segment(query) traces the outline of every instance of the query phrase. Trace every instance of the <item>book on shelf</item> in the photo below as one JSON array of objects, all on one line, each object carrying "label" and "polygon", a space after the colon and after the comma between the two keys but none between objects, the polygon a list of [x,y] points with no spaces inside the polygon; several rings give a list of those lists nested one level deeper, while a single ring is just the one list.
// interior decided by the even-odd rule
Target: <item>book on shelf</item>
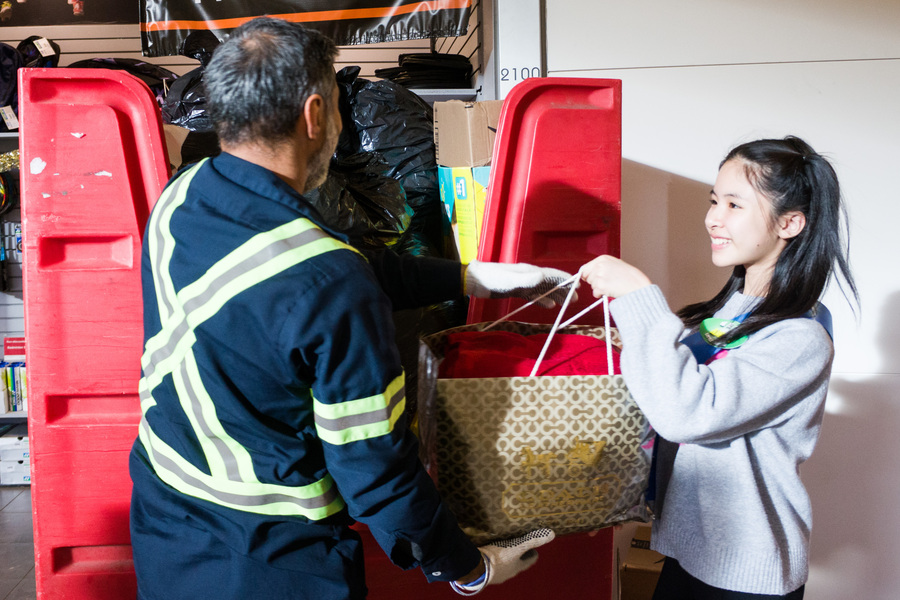
[{"label": "book on shelf", "polygon": [[26,413],[27,409],[27,388],[26,367],[24,362],[17,362],[11,363],[3,360],[0,364],[0,414]]},{"label": "book on shelf", "polygon": [[5,336],[3,342],[3,357],[0,363],[0,415],[7,414],[25,413],[27,409],[27,383],[25,367],[26,349],[25,337],[19,336]]}]

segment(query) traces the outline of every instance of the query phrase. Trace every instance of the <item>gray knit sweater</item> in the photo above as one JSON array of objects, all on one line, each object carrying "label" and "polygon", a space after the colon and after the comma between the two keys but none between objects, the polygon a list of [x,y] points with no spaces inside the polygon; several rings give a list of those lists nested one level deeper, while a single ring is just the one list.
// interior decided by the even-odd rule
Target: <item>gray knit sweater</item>
[{"label": "gray knit sweater", "polygon": [[[634,398],[662,439],[657,466],[657,495],[661,517],[653,523],[652,548],[679,561],[682,567],[695,577],[715,587],[755,594],[787,594],[807,581],[811,507],[799,474],[799,467],[813,451],[820,430],[834,347],[824,328],[814,320],[803,318],[784,320],[754,333],[742,346],[706,366],[698,364],[688,348],[677,342],[686,333],[657,286],[646,287],[614,300],[609,306],[623,340],[621,370]],[[715,317],[732,318],[747,311],[758,299],[736,293]]]}]

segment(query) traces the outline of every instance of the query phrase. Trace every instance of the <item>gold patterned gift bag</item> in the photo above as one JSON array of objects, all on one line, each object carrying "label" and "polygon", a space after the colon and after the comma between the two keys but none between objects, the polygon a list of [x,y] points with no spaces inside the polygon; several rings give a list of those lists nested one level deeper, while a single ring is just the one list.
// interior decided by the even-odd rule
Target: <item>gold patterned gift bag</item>
[{"label": "gold patterned gift bag", "polygon": [[[423,338],[420,344],[419,405],[419,428],[423,459],[440,491],[463,528],[476,543],[520,535],[537,527],[550,527],[560,534],[594,530],[629,520],[649,521],[650,512],[645,501],[653,442],[652,429],[630,395],[621,375],[584,375],[439,379],[437,369],[446,349],[448,336],[459,331],[482,331],[484,323],[450,329]],[[622,347],[616,329],[579,325],[560,328],[557,333],[585,335],[605,340],[608,332],[613,346]],[[551,325],[508,322],[491,323],[493,329],[522,334],[556,333]]]}]

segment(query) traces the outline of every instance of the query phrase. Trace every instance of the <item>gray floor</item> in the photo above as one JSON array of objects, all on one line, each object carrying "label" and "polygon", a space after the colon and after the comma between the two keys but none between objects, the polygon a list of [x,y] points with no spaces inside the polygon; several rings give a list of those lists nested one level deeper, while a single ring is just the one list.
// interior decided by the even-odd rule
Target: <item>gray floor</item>
[{"label": "gray floor", "polygon": [[0,600],[35,600],[36,596],[32,520],[32,506],[29,486],[1,486],[0,491]]}]

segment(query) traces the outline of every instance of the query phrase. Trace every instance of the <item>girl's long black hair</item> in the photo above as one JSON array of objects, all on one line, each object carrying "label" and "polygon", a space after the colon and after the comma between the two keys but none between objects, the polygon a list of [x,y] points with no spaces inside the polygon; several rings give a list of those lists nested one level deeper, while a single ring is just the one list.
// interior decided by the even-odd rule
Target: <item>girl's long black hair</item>
[{"label": "girl's long black hair", "polygon": [[[806,224],[800,234],[790,239],[777,260],[767,294],[749,317],[738,327],[721,338],[727,342],[752,333],[780,320],[804,316],[816,306],[833,271],[837,270],[843,281],[838,283],[848,300],[852,297],[858,306],[858,293],[849,267],[846,214],[842,202],[837,176],[831,164],[800,138],[789,136],[783,139],[764,139],[739,145],[729,152],[720,165],[733,160],[743,162],[746,176],[755,190],[770,200],[772,224],[785,212],[800,211],[806,216]],[[724,305],[730,296],[744,288],[745,272],[744,266],[736,266],[724,288],[710,300],[685,306],[677,313],[687,327],[694,328]]]}]

